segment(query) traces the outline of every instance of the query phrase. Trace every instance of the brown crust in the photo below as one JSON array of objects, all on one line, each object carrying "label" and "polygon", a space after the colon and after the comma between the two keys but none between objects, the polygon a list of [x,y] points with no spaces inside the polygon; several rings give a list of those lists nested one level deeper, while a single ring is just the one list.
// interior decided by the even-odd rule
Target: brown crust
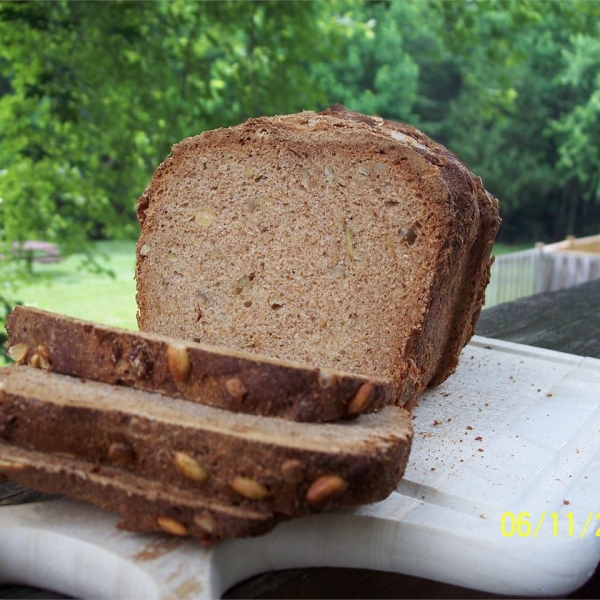
[{"label": "brown crust", "polygon": [[[280,117],[251,119],[233,129],[211,131],[183,141],[174,147],[172,156],[160,166],[138,203],[137,211],[142,231],[137,249],[138,321],[141,329],[151,329],[157,326],[148,280],[144,271],[142,249],[149,235],[159,224],[147,220],[172,180],[194,177],[187,169],[194,163],[191,157],[200,156],[211,148],[238,148],[264,131],[268,134],[271,144],[276,143],[297,155],[299,166],[310,159],[311,149],[338,142],[332,140],[350,140],[357,156],[385,152],[391,162],[410,164],[406,171],[426,201],[435,206],[439,216],[438,237],[430,243],[436,254],[422,278],[425,283],[412,309],[411,328],[404,341],[394,341],[394,347],[370,347],[374,354],[394,354],[391,372],[373,372],[382,377],[391,377],[394,385],[394,402],[411,409],[419,392],[444,380],[455,370],[461,350],[471,337],[483,302],[485,287],[489,279],[492,246],[500,221],[497,201],[483,188],[482,184],[455,155],[413,127],[351,112],[338,104],[319,114],[305,113]],[[183,321],[171,324],[184,336],[193,336],[193,332]]]},{"label": "brown crust", "polygon": [[[26,343],[28,349],[25,360],[30,362],[40,346],[46,349],[51,370],[73,376],[134,387],[240,412],[285,418],[297,421],[326,422],[348,417],[348,407],[364,383],[373,384],[373,394],[362,412],[372,412],[391,402],[394,396],[391,382],[245,353],[179,340],[156,334],[128,331],[24,306],[17,306],[7,319],[8,347]],[[190,363],[184,377],[168,361],[169,347],[180,349]]]},{"label": "brown crust", "polygon": [[[65,493],[76,499],[92,503],[104,509],[120,513],[122,520],[117,527],[138,532],[158,532],[166,530],[159,525],[160,519],[165,517],[182,525],[188,535],[211,541],[227,538],[255,536],[265,534],[286,517],[262,510],[223,505],[213,500],[196,494],[162,486],[154,482],[114,468],[105,468],[101,470],[93,463],[62,456],[54,456],[28,449],[18,448],[0,441],[0,477],[46,493]],[[197,525],[210,520],[211,532]]]},{"label": "brown crust", "polygon": [[[301,515],[316,509],[306,498],[313,482],[324,476],[340,476],[347,484],[344,494],[336,498],[336,504],[353,505],[383,500],[395,488],[404,472],[410,448],[411,436],[410,418],[405,412],[389,406],[377,414],[363,416],[359,422],[319,425],[239,415],[218,409],[173,399],[166,404],[161,396],[142,391],[114,387],[90,381],[85,383],[70,377],[21,365],[0,370],[0,384],[4,384],[3,400],[0,404],[0,439],[18,447],[80,459],[95,464],[98,473],[118,468],[149,479],[168,489],[186,490],[223,504],[271,511],[289,516]],[[241,477],[266,488],[265,498],[250,499],[234,490],[231,483]],[[296,465],[297,477],[290,481],[288,470],[290,464]]]},{"label": "brown crust", "polygon": [[[484,302],[485,289],[489,281],[492,260],[491,255],[496,234],[500,225],[498,201],[484,189],[481,179],[475,176],[459,158],[442,145],[435,142],[416,128],[376,117],[366,117],[337,104],[319,114],[329,115],[363,124],[372,131],[386,130],[399,133],[416,142],[413,146],[414,151],[439,170],[436,176],[443,180],[448,190],[448,200],[453,206],[455,221],[452,234],[438,256],[437,265],[437,282],[432,291],[428,308],[422,320],[421,334],[414,347],[418,351],[414,359],[419,371],[418,391],[440,384],[456,370],[460,352],[472,337]],[[405,403],[405,408],[413,408],[415,397]]]}]

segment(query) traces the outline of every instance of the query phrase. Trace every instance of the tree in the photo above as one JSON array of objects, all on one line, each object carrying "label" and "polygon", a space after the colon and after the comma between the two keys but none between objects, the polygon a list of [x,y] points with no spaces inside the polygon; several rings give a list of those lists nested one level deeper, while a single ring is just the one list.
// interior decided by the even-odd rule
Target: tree
[{"label": "tree", "polygon": [[397,120],[409,121],[414,119],[413,108],[416,100],[419,77],[419,65],[408,49],[407,39],[422,32],[418,26],[427,8],[427,4],[396,2],[392,3],[378,2],[371,3],[353,2],[331,3],[328,8],[331,15],[344,29],[344,47],[337,60],[314,65],[314,71],[324,86],[327,97],[326,104],[341,103],[366,114],[376,114]]},{"label": "tree", "polygon": [[575,102],[557,118],[552,120],[549,125],[549,132],[556,138],[558,155],[557,170],[563,188],[568,190],[567,200],[567,233],[576,233],[576,216],[579,211],[584,212],[587,222],[592,211],[598,214],[597,207],[600,201],[600,36],[577,34],[570,39],[570,46],[564,50],[565,68],[556,79],[558,89],[574,98]]}]

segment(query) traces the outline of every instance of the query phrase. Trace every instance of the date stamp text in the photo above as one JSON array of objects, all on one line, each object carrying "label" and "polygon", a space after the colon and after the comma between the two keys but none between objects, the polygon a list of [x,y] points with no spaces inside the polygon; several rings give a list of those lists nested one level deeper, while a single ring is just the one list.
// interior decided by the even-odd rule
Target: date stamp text
[{"label": "date stamp text", "polygon": [[543,527],[551,529],[553,537],[563,536],[583,538],[589,530],[595,530],[595,536],[600,538],[600,513],[590,510],[583,525],[577,523],[573,512],[561,513],[544,511],[537,517],[533,514],[525,511],[517,513],[509,511],[502,514],[500,525],[503,537],[536,538]]}]

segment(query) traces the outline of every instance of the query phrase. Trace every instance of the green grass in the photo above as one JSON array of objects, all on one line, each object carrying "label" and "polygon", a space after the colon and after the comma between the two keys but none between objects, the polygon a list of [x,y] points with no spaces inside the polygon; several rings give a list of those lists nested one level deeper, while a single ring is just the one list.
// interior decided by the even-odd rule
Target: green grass
[{"label": "green grass", "polygon": [[19,287],[17,294],[18,299],[27,305],[102,323],[137,330],[136,313],[134,272],[135,262],[135,242],[120,242],[100,242],[96,244],[98,260],[103,267],[115,273],[113,278],[105,274],[92,273],[81,266],[82,256],[73,255],[60,262],[51,264],[35,264],[34,271],[37,277]]},{"label": "green grass", "polygon": [[528,244],[510,245],[502,243],[495,243],[493,253],[497,256],[523,250],[531,249],[533,246],[532,244]]},{"label": "green grass", "polygon": [[[34,270],[37,277],[19,288],[18,297],[24,304],[105,324],[137,330],[136,315],[134,271],[135,263],[135,242],[120,242],[101,242],[96,245],[101,265],[114,273],[115,278],[90,272],[81,267],[82,256],[71,256],[60,262],[47,265],[35,263]],[[495,244],[494,253],[499,255],[528,248],[532,245],[510,246],[503,244]]]}]

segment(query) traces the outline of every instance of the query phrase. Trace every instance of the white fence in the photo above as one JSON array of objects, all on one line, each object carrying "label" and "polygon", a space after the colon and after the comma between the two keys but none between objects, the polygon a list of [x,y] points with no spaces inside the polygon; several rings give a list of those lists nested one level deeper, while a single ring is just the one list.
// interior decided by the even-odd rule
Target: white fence
[{"label": "white fence", "polygon": [[570,238],[565,241],[550,245],[537,244],[534,249],[517,252],[497,257],[492,267],[490,283],[486,291],[486,308],[540,292],[563,289],[594,279],[600,278],[600,253],[595,249],[600,248],[600,235],[589,238],[581,238],[577,240]]}]

